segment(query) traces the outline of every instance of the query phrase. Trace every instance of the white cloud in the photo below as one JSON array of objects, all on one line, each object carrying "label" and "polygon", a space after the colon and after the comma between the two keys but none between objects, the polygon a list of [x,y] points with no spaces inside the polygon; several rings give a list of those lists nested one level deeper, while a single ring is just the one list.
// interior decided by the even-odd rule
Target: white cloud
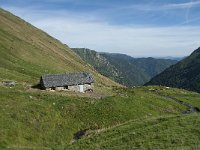
[{"label": "white cloud", "polygon": [[185,26],[185,27],[176,26],[170,27],[145,27],[123,26],[110,25],[97,19],[88,19],[86,15],[81,17],[73,13],[67,12],[59,12],[48,14],[43,13],[36,11],[28,11],[24,10],[24,12],[15,8],[7,8],[16,14],[27,20],[34,25],[42,29],[48,33],[53,36],[72,47],[85,47],[99,51],[105,52],[124,53],[133,56],[181,56],[188,55],[195,49],[200,46],[200,27]]},{"label": "white cloud", "polygon": [[142,4],[127,6],[122,9],[132,9],[130,8],[144,11],[156,11],[171,10],[183,9],[187,9],[193,7],[198,6],[200,5],[200,1],[189,1],[191,2],[179,3],[175,3],[159,4],[161,5],[157,4]]},{"label": "white cloud", "polygon": [[178,3],[165,5],[165,7],[163,8],[170,9],[185,9],[195,6],[200,5],[200,1],[189,1],[191,2],[182,3]]},{"label": "white cloud", "polygon": [[47,19],[34,22],[32,23],[49,33],[62,41],[72,47],[85,47],[100,51],[113,52],[125,53],[134,56],[180,56],[187,55],[196,48],[200,45],[200,27],[168,27],[152,28],[113,26],[103,23],[95,23],[78,21],[74,20]]}]

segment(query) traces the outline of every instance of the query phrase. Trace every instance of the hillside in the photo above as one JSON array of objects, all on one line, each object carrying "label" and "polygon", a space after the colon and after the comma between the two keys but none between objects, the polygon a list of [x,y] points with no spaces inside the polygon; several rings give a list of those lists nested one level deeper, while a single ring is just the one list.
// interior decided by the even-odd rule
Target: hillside
[{"label": "hillside", "polygon": [[[1,9],[0,12],[0,108],[0,149],[17,150],[52,150],[75,149],[134,149],[152,149],[155,147],[157,149],[199,149],[200,142],[199,115],[200,108],[199,93],[191,92],[182,89],[168,88],[160,86],[145,86],[130,88],[125,88],[105,77],[97,73],[92,66],[83,61],[68,47],[44,32],[8,12]],[[31,88],[31,86],[37,84],[41,75],[50,73],[73,72],[76,71],[86,71],[92,73],[96,81],[94,95],[87,93],[81,93],[61,91],[48,91]],[[6,81],[8,80],[17,81],[16,86],[6,86],[1,84],[1,81]]]},{"label": "hillside", "polygon": [[[180,103],[177,102],[178,100],[189,103],[195,107],[200,108],[199,94],[176,89],[168,89],[164,87],[143,87],[130,89],[120,88],[115,89],[116,95],[99,99],[73,96],[66,96],[65,92],[51,93],[44,91],[26,91],[23,86],[19,85],[11,88],[0,86],[0,118],[1,122],[0,129],[0,149],[76,149],[92,149],[96,148],[102,149],[106,148],[127,149],[127,146],[146,149],[150,147],[162,148],[188,146],[193,149],[200,145],[199,124],[199,113],[193,113],[188,111],[188,115],[184,115],[188,108]],[[78,136],[80,131],[84,132]]]},{"label": "hillside", "polygon": [[107,77],[119,83],[129,87],[137,85],[142,85],[150,80],[151,78],[160,73],[167,68],[178,61],[174,60],[165,59],[143,58],[134,58],[127,55],[121,54],[103,53],[99,53],[95,51],[87,49],[81,48],[73,48],[74,51],[85,61],[95,68],[98,72]]},{"label": "hillside", "polygon": [[161,85],[173,87],[181,88],[189,90],[194,91],[200,92],[200,48],[199,48],[196,50],[189,56],[178,63],[172,66],[164,71],[160,74],[156,76],[149,82],[145,85]]},{"label": "hillside", "polygon": [[104,77],[96,72],[93,68],[89,66],[84,62],[68,47],[44,32],[38,29],[21,19],[2,9],[0,9],[0,65],[0,81],[7,80],[13,80],[19,83],[23,83],[33,85],[38,83],[41,75],[54,73],[75,72],[83,71],[85,72],[89,72],[93,74],[96,82],[96,86],[97,90],[102,90],[109,91],[110,86],[119,86],[116,83]]},{"label": "hillside", "polygon": [[[199,116],[195,114],[195,115],[186,116],[166,117],[168,118],[157,117],[150,119],[145,119],[142,121],[132,121],[110,128],[101,131],[97,131],[92,133],[85,138],[72,145],[71,145],[69,149],[79,149],[79,148],[87,150],[90,149],[102,149],[106,150],[115,149],[120,150],[125,149],[123,150],[130,149],[169,149],[167,150],[176,149],[180,149],[184,150],[191,149],[199,149],[199,141],[200,139],[198,133],[196,136],[196,132],[200,130],[199,123],[200,125],[200,120]],[[185,132],[181,132],[182,129]],[[189,141],[188,139],[189,136]]]}]

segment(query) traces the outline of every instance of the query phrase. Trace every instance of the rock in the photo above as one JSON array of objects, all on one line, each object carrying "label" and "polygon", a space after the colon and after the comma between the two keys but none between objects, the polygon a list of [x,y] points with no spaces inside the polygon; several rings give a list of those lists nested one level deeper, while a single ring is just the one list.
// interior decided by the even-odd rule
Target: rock
[{"label": "rock", "polygon": [[15,86],[16,84],[16,82],[14,81],[3,81],[3,83],[2,81],[0,85],[9,86]]}]

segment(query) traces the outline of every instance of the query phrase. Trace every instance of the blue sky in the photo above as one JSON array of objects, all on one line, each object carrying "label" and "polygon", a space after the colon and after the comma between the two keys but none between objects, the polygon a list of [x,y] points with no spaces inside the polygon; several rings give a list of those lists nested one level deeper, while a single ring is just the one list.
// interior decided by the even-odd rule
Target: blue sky
[{"label": "blue sky", "polygon": [[71,47],[84,47],[104,52],[123,53],[136,57],[146,57],[151,56],[155,57],[164,56],[184,56],[188,55],[200,45],[200,0],[25,0],[4,0],[6,1],[0,0],[0,7],[3,8],[22,18],[60,40],[62,42],[67,44]]}]

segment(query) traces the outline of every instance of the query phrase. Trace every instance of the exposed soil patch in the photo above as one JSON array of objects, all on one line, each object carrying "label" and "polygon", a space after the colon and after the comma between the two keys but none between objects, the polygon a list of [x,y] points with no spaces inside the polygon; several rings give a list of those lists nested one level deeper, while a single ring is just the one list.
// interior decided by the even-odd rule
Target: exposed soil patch
[{"label": "exposed soil patch", "polygon": [[78,140],[82,138],[82,137],[86,135],[86,133],[88,130],[89,129],[85,129],[81,130],[77,132],[74,134],[74,138],[72,139],[77,140]]}]

